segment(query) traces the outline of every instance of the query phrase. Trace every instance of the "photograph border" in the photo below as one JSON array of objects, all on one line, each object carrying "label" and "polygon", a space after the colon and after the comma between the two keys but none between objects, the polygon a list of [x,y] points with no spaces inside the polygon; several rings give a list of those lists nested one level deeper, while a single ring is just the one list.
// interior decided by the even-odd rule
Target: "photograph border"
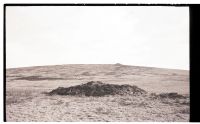
[{"label": "photograph border", "polygon": [[[98,3],[73,3],[75,4],[69,3],[71,4],[63,3],[64,4],[58,3],[7,3],[3,5],[3,64],[3,88],[3,118],[4,122],[8,122],[6,120],[6,7],[11,6],[53,6],[160,6],[179,7],[189,7],[189,33],[189,49],[190,55],[189,53],[190,59],[190,67],[189,71],[190,77],[190,95],[190,101],[194,101],[191,99],[193,96],[195,92],[195,87],[197,88],[196,90],[196,93],[198,93],[198,88],[194,84],[195,79],[193,78],[191,78],[191,69],[194,73],[193,69],[195,68],[191,68],[191,64],[193,64],[195,60],[191,61],[191,53],[193,53],[191,50],[191,41],[199,42],[198,41],[198,39],[194,37],[198,36],[198,32],[194,33],[197,28],[198,30],[198,27],[194,27],[197,25],[194,23],[199,23],[197,19],[196,22],[194,18],[199,14],[198,11],[195,10],[200,10],[200,4],[196,5],[198,4],[141,4],[123,3],[104,3],[106,4]],[[194,116],[193,114],[197,112],[199,110],[195,107],[191,109],[191,103],[190,105],[190,117],[189,121],[191,122],[199,120],[199,119],[198,115]],[[198,47],[194,44],[193,43],[193,48],[194,46]],[[198,78],[198,74],[197,76],[196,78]],[[198,64],[196,61],[195,63]],[[193,83],[191,83],[192,80]],[[193,93],[191,93],[192,90]]]}]

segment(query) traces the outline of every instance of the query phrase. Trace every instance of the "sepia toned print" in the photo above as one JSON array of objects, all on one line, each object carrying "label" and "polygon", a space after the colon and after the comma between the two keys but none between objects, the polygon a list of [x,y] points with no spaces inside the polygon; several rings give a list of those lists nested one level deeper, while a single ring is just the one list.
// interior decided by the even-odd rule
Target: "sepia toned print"
[{"label": "sepia toned print", "polygon": [[76,6],[64,5],[55,6],[51,5],[32,6],[26,5],[11,5],[7,4],[5,11],[5,29],[6,63],[5,102],[5,116],[7,122],[114,122],[188,122],[190,113],[190,95],[189,90],[190,86],[189,75],[189,7],[185,6],[144,6],[140,5],[132,6],[121,5],[119,6],[114,4],[106,6],[91,5],[91,6],[80,4]]}]

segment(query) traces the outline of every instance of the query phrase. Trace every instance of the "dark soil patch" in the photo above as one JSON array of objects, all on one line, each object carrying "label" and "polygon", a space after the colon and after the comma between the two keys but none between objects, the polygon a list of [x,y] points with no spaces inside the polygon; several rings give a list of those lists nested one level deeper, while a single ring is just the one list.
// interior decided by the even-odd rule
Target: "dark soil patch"
[{"label": "dark soil patch", "polygon": [[13,80],[23,80],[34,81],[47,80],[65,80],[62,78],[54,78],[48,77],[34,76],[29,76],[25,77],[16,78]]},{"label": "dark soil patch", "polygon": [[186,97],[177,93],[162,93],[158,95],[159,97],[164,98],[176,99],[177,98],[186,98]]},{"label": "dark soil patch", "polygon": [[53,94],[62,95],[66,95],[83,96],[98,96],[113,95],[140,95],[148,93],[145,90],[141,89],[136,86],[126,85],[106,84],[99,81],[91,81],[85,84],[79,85],[78,85],[66,88],[62,87],[58,87],[58,88],[49,92],[49,95],[55,95]]},{"label": "dark soil patch", "polygon": [[153,93],[150,94],[150,98],[156,99],[160,98],[158,99],[175,99],[173,100],[178,99],[184,99],[188,98],[188,96],[182,95],[175,92],[170,92],[172,93],[163,93],[159,94]]}]

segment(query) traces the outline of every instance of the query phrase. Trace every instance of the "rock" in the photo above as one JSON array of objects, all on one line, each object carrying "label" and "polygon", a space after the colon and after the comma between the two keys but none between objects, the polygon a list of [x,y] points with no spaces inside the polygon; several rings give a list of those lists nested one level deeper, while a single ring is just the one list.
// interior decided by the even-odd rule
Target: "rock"
[{"label": "rock", "polygon": [[62,95],[67,95],[84,96],[99,96],[99,97],[107,95],[140,95],[148,93],[142,89],[138,88],[137,86],[125,85],[107,84],[103,83],[100,81],[91,81],[87,83],[86,84],[78,85],[70,87],[64,88],[65,87],[60,87],[56,89],[49,92],[49,95],[55,95],[53,94]]}]

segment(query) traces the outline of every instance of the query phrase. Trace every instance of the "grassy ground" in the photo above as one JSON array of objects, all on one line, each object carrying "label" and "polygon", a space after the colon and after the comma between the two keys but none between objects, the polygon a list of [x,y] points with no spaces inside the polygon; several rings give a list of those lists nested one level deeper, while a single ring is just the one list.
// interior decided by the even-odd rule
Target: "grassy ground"
[{"label": "grassy ground", "polygon": [[[7,121],[189,121],[189,72],[182,70],[176,70],[153,68],[119,65],[62,65],[60,66],[49,66],[25,68],[7,69],[6,88],[6,111]],[[136,97],[128,96],[115,96],[93,97],[60,96],[57,95],[49,96],[43,92],[48,92],[58,87],[66,87],[84,83],[92,80],[99,80],[105,83],[116,84],[129,84],[135,85],[147,91],[149,93],[145,96],[140,96]],[[172,99],[170,98],[154,97],[157,95],[151,93],[161,94],[162,93],[169,93],[171,92],[177,92],[180,94],[187,95],[187,98],[176,98]]]}]

